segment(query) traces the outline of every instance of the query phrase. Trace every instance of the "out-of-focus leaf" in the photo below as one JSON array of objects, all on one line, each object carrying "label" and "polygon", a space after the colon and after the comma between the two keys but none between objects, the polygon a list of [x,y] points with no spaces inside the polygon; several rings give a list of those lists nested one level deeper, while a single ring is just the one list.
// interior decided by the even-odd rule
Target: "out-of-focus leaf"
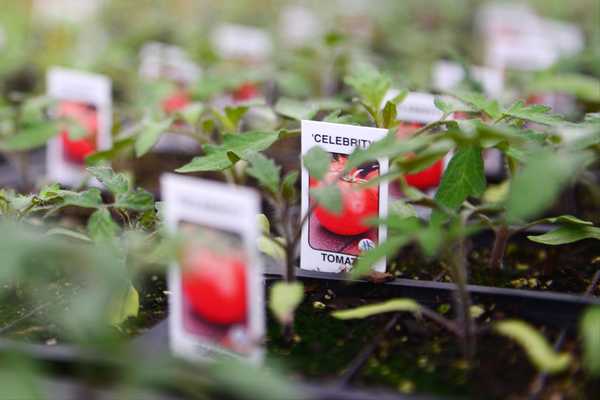
[{"label": "out-of-focus leaf", "polygon": [[273,285],[270,292],[269,307],[277,319],[282,324],[288,324],[293,320],[293,316],[296,309],[302,301],[304,297],[304,289],[302,283],[298,282],[289,282],[279,281]]},{"label": "out-of-focus leaf", "polygon": [[308,170],[309,176],[321,181],[325,176],[329,169],[331,161],[331,154],[327,152],[318,146],[313,146],[303,157],[304,167]]},{"label": "out-of-focus leaf", "polygon": [[421,308],[417,302],[411,299],[399,298],[401,299],[394,299],[381,303],[367,305],[347,310],[333,312],[332,314],[335,318],[342,319],[361,319],[384,313],[395,312],[409,312],[417,314],[420,312]]},{"label": "out-of-focus leaf", "polygon": [[135,141],[135,137],[128,137],[114,142],[112,148],[110,149],[96,152],[86,157],[85,161],[86,165],[95,165],[102,162],[113,160],[121,154],[128,150],[134,145]]},{"label": "out-of-focus leaf", "polygon": [[528,239],[535,242],[550,245],[559,245],[571,243],[586,239],[593,239],[600,240],[600,228],[591,226],[586,226],[571,224],[560,227],[556,229],[541,235],[533,235],[527,236]]},{"label": "out-of-focus leaf", "polygon": [[119,227],[113,220],[108,209],[98,209],[89,218],[87,226],[88,234],[93,240],[98,242],[105,241],[111,241],[116,236],[119,231]]},{"label": "out-of-focus leaf", "polygon": [[48,141],[60,132],[54,123],[50,121],[36,121],[35,123],[27,124],[21,127],[20,131],[15,135],[11,136],[0,143],[0,149],[7,151],[22,151],[29,150],[40,147],[46,144]]},{"label": "out-of-focus leaf", "polygon": [[310,195],[315,201],[328,210],[336,214],[341,213],[342,209],[342,199],[341,192],[338,186],[334,184],[330,185],[325,185],[317,187],[310,189]]},{"label": "out-of-focus leaf", "polygon": [[559,93],[564,93],[572,95],[580,99],[591,102],[600,103],[600,80],[590,76],[580,74],[568,73],[553,73],[551,74],[544,74],[539,76],[530,83],[527,89],[531,94],[552,92]]},{"label": "out-of-focus leaf", "polygon": [[126,293],[122,298],[114,299],[109,310],[109,323],[115,326],[119,326],[129,318],[138,316],[140,303],[139,302],[139,293],[131,284]]},{"label": "out-of-focus leaf", "polygon": [[160,121],[149,120],[142,124],[141,128],[141,132],[136,138],[134,147],[135,149],[136,157],[140,157],[147,153],[158,141],[161,134],[167,131],[173,122],[173,118],[168,118],[168,119]]},{"label": "out-of-focus leaf", "polygon": [[502,115],[502,111],[499,103],[495,100],[489,100],[483,95],[479,93],[471,92],[460,92],[452,94],[460,100],[474,107],[476,111],[483,111],[492,118],[495,119]]},{"label": "out-of-focus leaf", "polygon": [[551,374],[558,373],[567,368],[571,362],[571,356],[567,353],[557,353],[543,336],[532,326],[522,321],[516,320],[504,320],[494,323],[494,331],[515,341],[521,346],[537,369],[543,372]]},{"label": "out-of-focus leaf", "polygon": [[396,236],[388,238],[387,240],[376,247],[360,255],[357,261],[351,271],[351,275],[354,279],[365,275],[371,272],[374,264],[386,257],[391,257],[403,246],[409,243],[412,237],[405,235],[401,236]]},{"label": "out-of-focus leaf", "polygon": [[600,376],[600,307],[596,306],[587,309],[581,318],[579,329],[583,347],[583,364],[587,372],[592,376],[596,377]]},{"label": "out-of-focus leaf", "polygon": [[85,242],[89,242],[92,240],[88,236],[82,233],[69,229],[57,227],[55,228],[49,229],[46,233],[47,236],[52,236],[54,235],[67,237],[77,239]]},{"label": "out-of-focus leaf", "polygon": [[288,202],[293,203],[297,200],[297,195],[296,184],[299,175],[298,171],[291,171],[287,174],[286,174],[282,181],[281,188],[283,198]]},{"label": "out-of-focus leaf", "polygon": [[309,120],[313,118],[316,114],[319,108],[309,102],[302,101],[286,98],[282,98],[277,101],[274,108],[275,112],[286,117],[297,120]]}]

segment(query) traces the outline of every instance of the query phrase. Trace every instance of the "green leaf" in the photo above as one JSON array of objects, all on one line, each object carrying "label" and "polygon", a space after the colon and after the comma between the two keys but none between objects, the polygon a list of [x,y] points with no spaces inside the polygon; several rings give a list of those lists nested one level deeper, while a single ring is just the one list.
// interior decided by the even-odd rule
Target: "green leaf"
[{"label": "green leaf", "polygon": [[318,180],[322,180],[325,176],[329,169],[331,161],[331,154],[327,152],[318,146],[314,146],[303,156],[303,160],[304,166],[308,171],[308,175]]},{"label": "green leaf", "polygon": [[388,238],[387,240],[376,247],[360,255],[357,261],[351,271],[351,277],[356,278],[366,275],[371,272],[373,265],[385,257],[390,257],[397,253],[399,249],[410,242],[411,238],[407,235],[403,235],[401,236],[396,236]]},{"label": "green leaf", "polygon": [[56,228],[49,229],[46,233],[47,236],[62,236],[80,240],[85,242],[89,242],[92,240],[88,236],[76,231],[68,229],[58,227]]},{"label": "green leaf", "polygon": [[136,211],[143,211],[150,210],[154,209],[154,198],[152,194],[142,189],[138,189],[131,192],[122,193],[116,196],[115,207],[120,208],[128,209]]},{"label": "green leaf", "polygon": [[317,114],[318,108],[313,104],[305,101],[301,101],[287,98],[280,98],[275,105],[274,109],[276,113],[292,119],[299,120],[310,120]]},{"label": "green leaf", "polygon": [[594,77],[581,74],[569,73],[554,73],[550,74],[544,74],[539,76],[531,82],[527,89],[529,93],[547,93],[549,92],[570,94],[580,99],[594,103],[600,103],[600,80]]},{"label": "green leaf", "polygon": [[261,213],[257,215],[257,223],[260,228],[261,228],[261,232],[264,234],[269,234],[270,232],[270,223],[266,215]]},{"label": "green leaf", "polygon": [[113,220],[108,209],[97,209],[90,217],[88,221],[87,228],[89,237],[96,242],[106,241],[110,241],[115,238],[119,231],[119,227]]},{"label": "green leaf", "polygon": [[262,153],[252,152],[247,154],[245,159],[250,163],[250,167],[246,169],[247,174],[257,179],[260,185],[275,195],[279,191],[281,167],[276,165],[274,161],[264,156]]},{"label": "green leaf", "polygon": [[279,281],[273,285],[270,292],[269,307],[277,319],[282,324],[288,324],[292,322],[295,309],[300,305],[304,297],[304,289],[302,283],[298,282],[289,282]]},{"label": "green leaf", "polygon": [[53,122],[49,121],[38,121],[28,124],[24,124],[16,135],[11,136],[0,143],[0,149],[7,151],[22,151],[29,150],[43,146],[52,138],[58,134],[59,130]]},{"label": "green leaf", "polygon": [[591,376],[596,377],[600,376],[600,307],[596,306],[587,309],[583,315],[580,323],[579,330],[582,342],[583,352],[583,364],[585,369]]},{"label": "green leaf", "polygon": [[554,224],[580,225],[593,226],[593,222],[580,219],[574,216],[570,215],[562,215],[555,217],[551,217],[543,219],[543,222]]},{"label": "green leaf", "polygon": [[349,114],[345,115],[341,115],[342,110],[336,110],[324,117],[323,121],[326,122],[342,124],[351,124],[353,120],[353,116]]},{"label": "green leaf", "polygon": [[160,137],[160,135],[167,131],[173,122],[172,118],[161,121],[157,121],[149,120],[144,122],[141,128],[141,132],[136,138],[134,147],[135,149],[136,157],[140,157],[147,153],[158,141]]},{"label": "green leaf", "polygon": [[283,248],[278,244],[274,242],[276,241],[281,244],[285,245],[285,240],[280,237],[273,239],[267,236],[260,236],[257,241],[257,246],[260,251],[265,254],[280,262],[284,262],[286,259],[286,254]]},{"label": "green leaf", "polygon": [[233,131],[237,130],[238,125],[241,120],[249,110],[249,106],[245,105],[238,105],[232,106],[225,107],[224,111],[226,116]]},{"label": "green leaf", "polygon": [[470,145],[459,148],[452,158],[441,180],[440,186],[435,196],[435,201],[448,208],[454,210],[458,209],[463,202],[470,196],[479,197],[485,192],[486,184],[483,162],[481,154],[481,148],[476,145]]},{"label": "green leaf", "polygon": [[382,127],[388,129],[396,125],[397,123],[397,107],[392,101],[387,101],[382,113],[383,119],[383,123]]},{"label": "green leaf", "polygon": [[369,65],[361,65],[349,76],[344,79],[345,83],[353,88],[359,95],[363,103],[369,108],[372,115],[376,114],[382,107],[383,100],[391,87],[391,80],[388,76],[381,73],[373,67]]},{"label": "green leaf", "polygon": [[205,151],[206,155],[194,158],[191,162],[176,170],[176,172],[185,173],[207,171],[220,171],[231,167],[233,163],[228,153],[231,153],[244,160],[247,154],[254,152],[258,152],[268,149],[279,137],[279,132],[246,132],[239,134],[224,134],[222,145],[216,146],[205,146]]},{"label": "green leaf", "polygon": [[112,193],[116,195],[129,191],[129,181],[125,175],[121,173],[115,173],[111,167],[107,166],[94,166],[86,168],[88,172],[96,178]]},{"label": "green leaf", "polygon": [[597,227],[569,224],[541,235],[534,236],[534,235],[527,236],[528,239],[534,242],[550,245],[559,245],[571,243],[586,239],[593,239],[600,240],[600,228]]},{"label": "green leaf", "polygon": [[459,92],[453,95],[462,101],[474,107],[476,111],[484,112],[485,113],[494,119],[498,118],[502,115],[502,111],[499,103],[495,100],[489,100],[483,95],[479,93],[473,92]]},{"label": "green leaf", "polygon": [[522,321],[516,320],[505,320],[494,323],[494,330],[499,334],[507,337],[515,341],[521,346],[528,356],[530,360],[536,367],[540,371],[551,374],[558,373],[566,369],[571,362],[571,356],[567,353],[557,353],[542,335],[532,326]]},{"label": "green leaf", "polygon": [[91,188],[82,192],[60,191],[59,194],[63,197],[63,201],[60,206],[76,206],[86,208],[97,208],[103,204],[100,190],[96,188]]},{"label": "green leaf", "polygon": [[587,153],[573,154],[557,153],[547,149],[543,149],[531,153],[524,168],[516,174],[512,181],[506,204],[507,216],[510,223],[519,223],[541,213],[552,204],[563,188],[587,159]]},{"label": "green leaf", "polygon": [[114,159],[134,145],[135,141],[135,137],[130,137],[113,142],[113,148],[106,150],[96,152],[86,157],[85,161],[86,165],[95,165],[102,162],[109,161]]},{"label": "green leaf", "polygon": [[140,305],[138,291],[130,284],[126,293],[122,298],[114,299],[109,310],[109,323],[114,326],[120,325],[129,318],[138,316]]},{"label": "green leaf", "polygon": [[517,101],[503,114],[511,117],[530,121],[541,124],[550,125],[556,125],[564,122],[564,119],[558,115],[550,113],[551,109],[549,106],[535,104],[527,106],[521,101]]},{"label": "green leaf", "polygon": [[181,120],[182,119],[188,124],[194,126],[197,124],[204,110],[204,104],[197,102],[193,102],[195,103],[188,104],[186,107],[176,113],[180,116]]},{"label": "green leaf", "polygon": [[328,210],[336,214],[340,214],[342,210],[342,198],[340,188],[336,185],[325,185],[310,189],[310,194],[313,199],[322,206]]},{"label": "green leaf", "polygon": [[421,307],[417,302],[411,299],[403,298],[398,299],[394,299],[386,301],[382,303],[372,304],[355,308],[353,309],[333,312],[332,315],[336,318],[345,320],[350,319],[363,319],[375,315],[392,312],[410,312],[416,314],[420,314]]},{"label": "green leaf", "polygon": [[285,175],[282,181],[281,188],[282,195],[284,199],[290,203],[296,202],[298,196],[297,195],[296,184],[299,175],[298,171],[294,170]]}]

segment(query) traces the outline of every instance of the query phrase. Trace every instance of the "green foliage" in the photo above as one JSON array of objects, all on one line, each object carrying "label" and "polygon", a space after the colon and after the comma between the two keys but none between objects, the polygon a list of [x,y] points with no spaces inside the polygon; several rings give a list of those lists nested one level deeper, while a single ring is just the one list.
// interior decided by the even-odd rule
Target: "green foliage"
[{"label": "green foliage", "polygon": [[579,329],[583,347],[583,364],[588,374],[594,377],[600,376],[600,307],[596,306],[587,309],[584,313],[581,319]]},{"label": "green foliage", "polygon": [[113,220],[108,209],[97,209],[90,217],[87,225],[87,229],[89,237],[98,242],[112,241],[116,236],[120,230],[120,228]]},{"label": "green foliage", "polygon": [[136,156],[141,157],[151,150],[158,141],[161,135],[169,129],[173,122],[173,119],[169,118],[164,120],[154,120],[148,119],[143,121],[140,127],[138,128],[140,132],[135,141],[134,147]]},{"label": "green foliage", "polygon": [[527,236],[528,239],[534,242],[550,245],[561,245],[575,242],[586,239],[593,239],[600,240],[600,228],[591,226],[583,225],[568,224],[541,235],[531,235]]},{"label": "green foliage", "polygon": [[301,101],[287,98],[280,98],[276,103],[274,108],[275,112],[285,117],[297,120],[309,120],[313,118],[318,111],[318,107],[311,103],[305,101]]},{"label": "green foliage", "polygon": [[246,171],[247,174],[255,178],[263,188],[274,194],[278,192],[280,184],[280,175],[281,167],[276,165],[274,161],[257,152],[253,152],[246,155],[246,160],[250,163],[250,167]]},{"label": "green foliage", "polygon": [[334,184],[330,184],[317,187],[310,189],[310,195],[317,203],[333,213],[338,214],[342,212],[342,197],[341,192],[338,186]]},{"label": "green foliage", "polygon": [[199,157],[195,157],[191,162],[177,169],[176,172],[185,173],[207,171],[221,171],[231,167],[240,159],[245,159],[248,154],[265,150],[270,147],[273,143],[279,139],[280,133],[276,132],[247,132],[240,134],[224,134],[222,145],[208,145],[204,146],[205,155]]},{"label": "green foliage", "polygon": [[559,373],[567,368],[571,362],[571,355],[567,353],[557,353],[541,334],[533,327],[523,321],[515,320],[505,320],[494,323],[494,331],[513,340],[521,346],[537,369],[543,372],[551,374]]},{"label": "green foliage", "polygon": [[287,282],[279,281],[272,286],[270,291],[269,308],[280,323],[285,325],[292,322],[295,309],[300,305],[304,297],[304,289],[302,283],[298,282]]},{"label": "green foliage", "polygon": [[304,167],[308,170],[309,176],[321,181],[325,176],[329,169],[331,161],[331,154],[327,152],[318,146],[313,146],[303,157],[303,161]]},{"label": "green foliage", "polygon": [[333,312],[332,314],[335,318],[342,319],[361,319],[384,313],[395,312],[410,312],[416,314],[420,314],[421,307],[417,302],[411,299],[393,299],[382,303],[374,304],[358,307],[354,309]]}]

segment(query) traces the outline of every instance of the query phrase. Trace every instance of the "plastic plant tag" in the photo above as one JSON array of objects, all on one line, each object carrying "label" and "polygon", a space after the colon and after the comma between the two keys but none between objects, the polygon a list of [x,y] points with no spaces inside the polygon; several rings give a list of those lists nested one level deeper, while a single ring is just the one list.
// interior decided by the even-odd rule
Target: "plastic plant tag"
[{"label": "plastic plant tag", "polygon": [[[441,60],[436,63],[433,68],[433,84],[435,89],[446,92],[456,89],[465,80],[466,76],[464,69],[460,64],[451,61]],[[501,96],[504,89],[504,75],[502,70],[492,68],[476,66],[470,66],[469,71],[472,79],[481,85],[485,93],[488,97],[497,98]]]},{"label": "plastic plant tag", "polygon": [[87,175],[85,169],[85,158],[94,152],[109,149],[112,144],[111,128],[112,119],[111,82],[107,76],[67,69],[54,67],[47,72],[47,95],[59,101],[53,113],[57,117],[67,119],[73,123],[69,127],[65,126],[58,135],[49,141],[47,147],[46,166],[48,179],[69,186],[76,186],[81,184]]},{"label": "plastic plant tag", "polygon": [[256,27],[232,24],[223,24],[216,27],[211,36],[211,42],[213,47],[216,52],[222,59],[253,63],[257,63],[264,62],[271,55],[273,48],[272,39],[268,32],[262,29]]},{"label": "plastic plant tag", "polygon": [[265,329],[264,310],[264,290],[262,276],[262,266],[256,246],[259,230],[256,216],[259,212],[260,200],[258,194],[252,189],[235,187],[212,181],[167,174],[161,177],[161,191],[164,201],[165,219],[168,230],[177,241],[177,261],[170,266],[168,277],[168,285],[170,293],[169,312],[170,347],[175,355],[193,361],[210,360],[222,356],[246,359],[256,363],[261,362],[263,355],[262,341]]},{"label": "plastic plant tag", "polygon": [[[388,186],[386,182],[370,187],[365,187],[365,183],[388,171],[388,159],[381,159],[363,164],[344,172],[349,156],[357,147],[365,148],[375,141],[382,139],[388,130],[313,121],[302,121],[301,126],[302,153],[303,157],[301,206],[303,215],[312,210],[302,232],[301,257],[301,269],[337,273],[351,270],[358,256],[386,239],[386,226],[374,226],[366,222],[371,218],[383,218],[387,215],[388,197]],[[386,268],[385,260],[381,260],[373,266],[374,270],[384,272]],[[310,177],[308,169],[315,171]]]}]

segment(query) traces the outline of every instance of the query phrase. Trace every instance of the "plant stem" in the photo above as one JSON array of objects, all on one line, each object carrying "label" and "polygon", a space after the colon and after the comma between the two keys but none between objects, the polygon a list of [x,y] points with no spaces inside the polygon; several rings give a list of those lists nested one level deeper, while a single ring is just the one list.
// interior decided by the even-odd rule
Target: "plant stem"
[{"label": "plant stem", "polygon": [[495,270],[501,270],[504,268],[503,263],[503,259],[508,241],[511,235],[511,232],[507,226],[503,224],[499,228],[495,229],[495,238],[490,259],[489,264],[490,269]]}]

